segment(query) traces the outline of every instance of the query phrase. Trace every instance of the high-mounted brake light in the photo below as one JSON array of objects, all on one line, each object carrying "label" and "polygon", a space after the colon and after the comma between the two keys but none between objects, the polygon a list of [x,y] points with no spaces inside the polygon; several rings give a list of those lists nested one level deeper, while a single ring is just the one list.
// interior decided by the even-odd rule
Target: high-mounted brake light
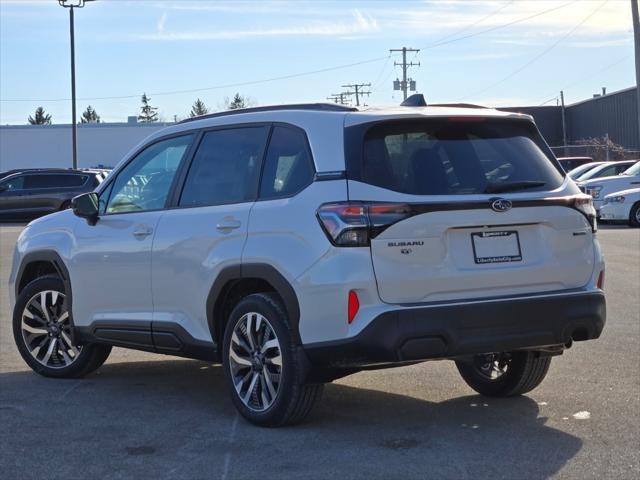
[{"label": "high-mounted brake light", "polygon": [[348,323],[351,324],[358,312],[360,307],[359,300],[357,294],[354,290],[350,290],[348,296]]},{"label": "high-mounted brake light", "polygon": [[391,225],[412,215],[412,210],[408,204],[360,202],[342,202],[322,205],[317,211],[317,215],[322,227],[332,244],[343,247],[356,247],[369,246],[372,239]]}]

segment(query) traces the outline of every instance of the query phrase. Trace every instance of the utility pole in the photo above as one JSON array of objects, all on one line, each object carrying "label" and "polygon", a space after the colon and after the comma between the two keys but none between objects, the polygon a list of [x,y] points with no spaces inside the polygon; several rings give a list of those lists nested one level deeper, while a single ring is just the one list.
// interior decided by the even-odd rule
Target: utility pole
[{"label": "utility pole", "polygon": [[348,92],[342,92],[338,94],[332,94],[328,97],[327,98],[328,100],[332,100],[337,104],[344,105],[348,105],[348,102],[347,97],[351,94]]},{"label": "utility pole", "polygon": [[371,87],[371,83],[364,83],[360,84],[350,84],[340,86],[343,88],[353,88],[354,90],[353,92],[349,91],[345,92],[348,94],[355,94],[356,102],[356,106],[360,106],[360,95],[370,95],[372,91],[362,91],[361,89],[365,87]]},{"label": "utility pole", "polygon": [[562,129],[563,141],[563,156],[567,156],[567,145],[566,122],[565,111],[564,92],[562,91],[560,92],[561,106]]},{"label": "utility pole", "polygon": [[71,71],[71,85],[72,107],[72,165],[74,169],[78,169],[77,156],[77,134],[76,111],[76,97],[75,74],[75,46],[74,23],[74,9],[84,7],[86,1],[94,1],[92,0],[58,0],[59,5],[69,9],[70,37],[70,49]]},{"label": "utility pole", "polygon": [[408,90],[415,91],[415,81],[407,77],[407,71],[409,67],[414,66],[420,66],[420,63],[407,62],[406,58],[407,52],[418,52],[421,50],[410,48],[404,47],[401,49],[390,49],[390,53],[398,52],[402,52],[402,63],[394,62],[394,66],[402,66],[403,72],[403,79],[401,83],[397,80],[394,83],[394,90],[402,90],[404,99],[405,101],[407,98],[407,94]]},{"label": "utility pole", "polygon": [[638,4],[638,0],[631,0],[632,13],[634,33],[635,57],[636,79],[636,98],[638,129],[638,141],[637,145],[640,149],[640,22]]}]

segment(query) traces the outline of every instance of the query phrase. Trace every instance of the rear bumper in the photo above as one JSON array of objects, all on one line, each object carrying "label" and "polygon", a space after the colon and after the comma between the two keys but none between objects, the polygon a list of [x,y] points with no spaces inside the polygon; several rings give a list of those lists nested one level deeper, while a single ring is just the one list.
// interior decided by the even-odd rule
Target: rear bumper
[{"label": "rear bumper", "polygon": [[524,349],[540,349],[546,347],[564,345],[571,342],[599,338],[606,319],[606,305],[603,291],[594,291],[495,299],[391,310],[378,316],[362,331],[354,337],[342,340],[303,345],[304,350],[314,369],[356,369],[375,365],[401,363],[431,359],[454,358],[473,354]]}]

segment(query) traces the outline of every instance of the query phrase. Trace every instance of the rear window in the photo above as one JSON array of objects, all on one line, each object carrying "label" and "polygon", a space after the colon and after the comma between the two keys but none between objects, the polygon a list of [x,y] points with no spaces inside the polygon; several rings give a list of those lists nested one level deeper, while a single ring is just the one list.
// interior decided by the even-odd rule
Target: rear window
[{"label": "rear window", "polygon": [[[347,148],[349,178],[398,192],[417,195],[481,194],[500,190],[501,184],[522,186],[504,190],[547,190],[557,188],[562,184],[563,176],[551,160],[552,156],[534,126],[524,122],[483,120],[435,120],[406,121],[379,124],[367,129],[361,141],[362,151]],[[358,141],[351,134],[347,133],[348,142]]]}]

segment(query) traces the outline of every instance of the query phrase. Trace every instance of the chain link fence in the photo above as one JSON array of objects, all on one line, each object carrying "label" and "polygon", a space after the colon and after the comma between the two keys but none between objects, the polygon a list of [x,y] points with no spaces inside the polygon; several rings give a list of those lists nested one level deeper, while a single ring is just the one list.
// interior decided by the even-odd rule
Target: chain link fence
[{"label": "chain link fence", "polygon": [[605,145],[585,144],[570,145],[551,147],[556,157],[590,157],[595,161],[605,161],[628,160],[640,159],[640,150],[632,150],[606,144]]}]

